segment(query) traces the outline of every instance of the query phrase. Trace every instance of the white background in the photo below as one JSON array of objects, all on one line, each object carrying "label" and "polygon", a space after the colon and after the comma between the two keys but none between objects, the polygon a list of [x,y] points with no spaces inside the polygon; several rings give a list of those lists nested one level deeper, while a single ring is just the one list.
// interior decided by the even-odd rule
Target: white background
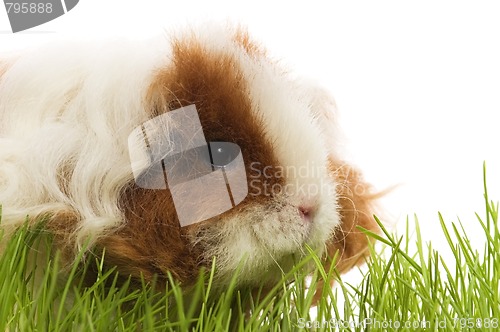
[{"label": "white background", "polygon": [[253,36],[267,46],[271,54],[300,74],[319,81],[334,94],[341,114],[341,124],[347,139],[346,145],[347,157],[363,170],[367,178],[379,189],[400,185],[382,201],[385,221],[403,226],[407,215],[418,214],[425,239],[434,241],[433,247],[444,246],[440,233],[437,212],[441,211],[447,220],[457,220],[458,215],[478,247],[482,247],[474,212],[485,213],[482,198],[482,162],[487,161],[489,188],[492,198],[500,200],[499,116],[500,105],[500,5],[495,1],[301,1],[293,3],[264,1],[156,1],[82,0],[73,10],[56,20],[22,33],[12,35],[5,10],[0,6],[0,52],[38,45],[51,39],[69,38],[92,39],[122,36],[129,38],[146,38],[191,23],[228,20],[246,25]]}]

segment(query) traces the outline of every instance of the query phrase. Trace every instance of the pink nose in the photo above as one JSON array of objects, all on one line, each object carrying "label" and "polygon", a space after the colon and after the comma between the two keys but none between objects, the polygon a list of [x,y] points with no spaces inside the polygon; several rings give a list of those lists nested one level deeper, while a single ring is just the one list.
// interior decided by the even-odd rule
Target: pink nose
[{"label": "pink nose", "polygon": [[300,216],[306,221],[311,222],[312,220],[313,208],[310,206],[300,205],[298,208]]}]

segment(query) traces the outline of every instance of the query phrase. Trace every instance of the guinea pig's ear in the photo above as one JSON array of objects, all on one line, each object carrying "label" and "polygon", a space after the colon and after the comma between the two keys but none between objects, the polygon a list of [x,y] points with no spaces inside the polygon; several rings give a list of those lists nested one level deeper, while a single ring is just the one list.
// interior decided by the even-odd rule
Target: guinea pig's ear
[{"label": "guinea pig's ear", "polygon": [[300,88],[306,99],[309,99],[310,111],[322,135],[325,146],[330,155],[336,156],[342,155],[342,151],[343,134],[341,128],[338,124],[338,117],[337,106],[332,95],[322,87],[315,83],[307,80],[305,80],[298,83]]}]

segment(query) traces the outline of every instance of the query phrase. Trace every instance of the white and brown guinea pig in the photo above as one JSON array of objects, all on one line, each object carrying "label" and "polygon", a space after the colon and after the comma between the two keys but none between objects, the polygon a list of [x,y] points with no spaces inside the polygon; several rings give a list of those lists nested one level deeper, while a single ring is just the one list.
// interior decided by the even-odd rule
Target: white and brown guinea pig
[{"label": "white and brown guinea pig", "polygon": [[[367,238],[356,226],[377,230],[372,214],[373,195],[359,173],[343,161],[336,151],[335,103],[323,89],[293,77],[267,56],[265,50],[251,40],[243,29],[207,26],[144,42],[70,43],[46,46],[39,50],[0,60],[0,200],[5,243],[10,233],[27,221],[33,224],[45,217],[47,231],[55,235],[55,244],[70,261],[90,239],[93,254],[105,250],[107,266],[116,266],[119,272],[132,277],[165,280],[168,272],[188,286],[195,280],[201,267],[209,267],[216,257],[216,283],[224,287],[244,258],[238,282],[243,286],[255,286],[275,282],[304,254],[306,244],[318,251],[328,268],[335,253],[339,252],[338,268],[342,272],[361,262],[367,251]],[[138,185],[131,160],[130,135],[148,121],[194,104],[206,142],[230,142],[237,146],[244,161],[243,179],[249,191],[241,202],[205,220],[196,220],[186,225],[181,224],[171,188],[148,188]],[[183,193],[187,205],[191,194],[198,200],[196,205],[205,209],[227,198],[228,186],[224,185],[208,190],[205,198],[194,191]],[[168,136],[170,131],[182,132],[182,125],[170,117],[171,123],[157,133]],[[218,149],[218,153],[233,153]],[[219,171],[226,165],[216,165]]]}]

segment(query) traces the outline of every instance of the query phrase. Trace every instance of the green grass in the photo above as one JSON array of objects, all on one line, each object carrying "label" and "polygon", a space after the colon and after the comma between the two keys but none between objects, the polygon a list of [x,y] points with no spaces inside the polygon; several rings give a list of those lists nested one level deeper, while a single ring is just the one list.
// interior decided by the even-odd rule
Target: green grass
[{"label": "green grass", "polygon": [[[488,197],[485,180],[485,211],[477,215],[476,225],[482,228],[485,238],[484,251],[479,252],[472,247],[460,223],[446,223],[439,214],[438,218],[454,259],[445,259],[429,244],[423,242],[418,220],[407,224],[407,234],[397,236],[389,233],[384,227],[381,235],[367,234],[378,239],[373,255],[366,268],[362,270],[363,278],[360,284],[351,285],[349,281],[338,277],[334,270],[326,271],[322,269],[318,259],[312,252],[284,280],[294,277],[296,281],[291,284],[285,281],[266,294],[234,288],[234,284],[218,294],[210,287],[214,271],[207,271],[189,294],[185,294],[174,280],[161,292],[154,290],[154,284],[132,288],[130,282],[119,279],[113,271],[100,272],[97,282],[86,287],[80,282],[81,264],[76,264],[62,274],[57,253],[36,269],[45,271],[41,276],[41,287],[34,287],[34,276],[28,258],[32,248],[48,248],[50,243],[41,226],[32,230],[20,229],[10,241],[0,261],[0,330],[21,331],[151,331],[283,331],[312,330],[383,331],[389,330],[476,331],[498,331],[500,324],[500,234],[498,226],[498,203],[494,204]],[[315,309],[311,310],[314,289],[319,277],[336,280],[337,288],[324,287],[321,301]],[[318,271],[309,278],[300,267],[312,260],[318,265]],[[88,264],[100,265],[103,259],[97,258]],[[60,276],[69,274],[69,280]],[[409,232],[415,232],[413,240]]]}]

